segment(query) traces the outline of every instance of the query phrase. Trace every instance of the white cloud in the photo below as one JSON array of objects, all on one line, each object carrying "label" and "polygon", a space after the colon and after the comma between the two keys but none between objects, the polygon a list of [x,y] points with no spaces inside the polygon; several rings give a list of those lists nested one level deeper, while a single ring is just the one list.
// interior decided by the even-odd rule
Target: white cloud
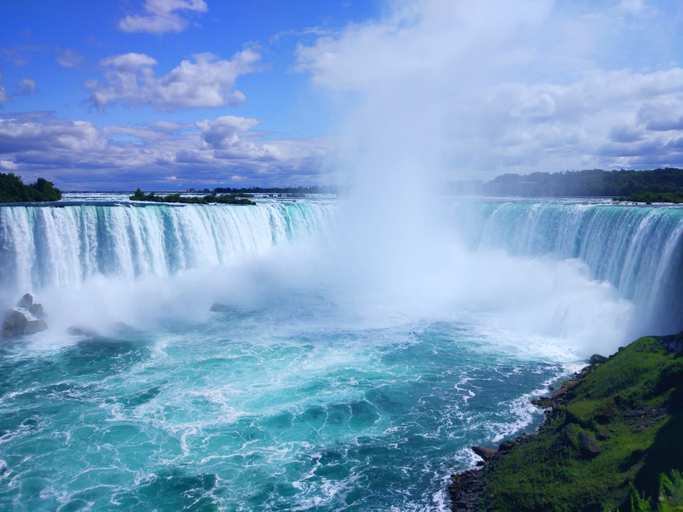
[{"label": "white cloud", "polygon": [[263,133],[249,131],[260,121],[232,116],[204,120],[191,124],[160,122],[137,126],[112,125],[99,130],[90,122],[55,119],[50,114],[37,112],[0,119],[0,165],[22,174],[26,180],[41,176],[48,177],[60,185],[82,188],[136,187],[142,185],[166,189],[169,185],[160,185],[171,176],[176,176],[178,188],[203,184],[217,186],[238,179],[254,184],[261,183],[281,184],[284,177],[290,183],[310,184],[316,180],[323,156],[330,147],[326,140],[265,139]]},{"label": "white cloud", "polygon": [[121,72],[134,72],[143,67],[152,66],[157,64],[156,60],[144,54],[134,53],[129,53],[127,54],[119,55],[106,58],[100,61],[100,65],[106,67],[112,67]]},{"label": "white cloud", "polygon": [[5,154],[38,151],[42,152],[63,151],[78,152],[97,149],[104,147],[97,129],[91,122],[79,121],[56,120],[41,114],[35,114],[12,118],[0,119],[0,154]]},{"label": "white cloud", "polygon": [[215,149],[226,149],[236,145],[239,141],[238,133],[247,131],[261,122],[257,120],[233,116],[223,116],[218,118],[214,121],[208,120],[197,122],[196,124],[200,131],[200,135],[207,147]]},{"label": "white cloud", "polygon": [[[678,34],[674,18],[649,7],[643,0],[605,1],[570,4],[548,0],[475,1],[449,0],[389,0],[385,14],[377,20],[350,24],[338,33],[321,37],[309,45],[297,45],[297,70],[310,74],[313,85],[336,91],[353,91],[349,104],[360,105],[348,115],[345,153],[355,155],[366,169],[388,168],[381,181],[390,180],[401,166],[437,168],[451,177],[491,177],[504,172],[556,171],[585,168],[649,168],[661,165],[683,165],[683,69],[673,62],[675,43],[660,34]],[[639,16],[620,16],[615,10]]]},{"label": "white cloud", "polygon": [[38,91],[34,80],[28,78],[24,78],[18,83],[19,93],[23,95],[30,95]]},{"label": "white cloud", "polygon": [[97,106],[103,106],[121,99],[131,104],[149,105],[159,111],[167,111],[182,108],[217,107],[240,104],[246,100],[242,92],[234,90],[236,77],[255,71],[255,62],[260,58],[259,54],[249,48],[233,56],[232,60],[219,60],[214,54],[206,53],[193,55],[194,62],[186,60],[165,76],[157,78],[152,68],[156,64],[156,60],[144,54],[131,53],[102,59],[100,63],[104,68],[106,84],[95,80],[87,82],[85,86],[92,91],[91,102]]},{"label": "white cloud", "polygon": [[156,34],[160,34],[168,32],[180,32],[186,29],[188,25],[188,21],[176,12],[191,11],[202,13],[208,10],[206,3],[202,0],[146,0],[144,7],[148,14],[141,16],[127,16],[118,23],[119,29],[125,32],[143,32]]},{"label": "white cloud", "polygon": [[57,57],[56,62],[60,65],[67,68],[79,68],[85,60],[83,56],[77,53],[70,49],[65,49],[57,48]]},{"label": "white cloud", "polygon": [[11,98],[7,95],[6,90],[4,87],[5,86],[0,86],[0,102],[7,102],[11,101]]}]

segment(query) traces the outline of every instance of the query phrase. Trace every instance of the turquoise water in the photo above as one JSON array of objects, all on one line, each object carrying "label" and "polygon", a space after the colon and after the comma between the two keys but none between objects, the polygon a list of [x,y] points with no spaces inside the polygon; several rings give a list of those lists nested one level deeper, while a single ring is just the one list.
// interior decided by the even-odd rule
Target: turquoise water
[{"label": "turquoise water", "polygon": [[[0,302],[9,305],[28,290],[46,307],[50,330],[0,344],[0,510],[264,511],[268,510],[373,511],[447,510],[446,484],[450,473],[473,465],[472,444],[494,445],[538,425],[543,416],[528,400],[582,365],[582,359],[594,352],[611,353],[644,326],[674,326],[681,303],[671,284],[679,282],[683,210],[610,206],[603,203],[484,201],[453,204],[451,229],[416,243],[397,228],[400,243],[378,236],[387,247],[352,246],[356,230],[335,239],[340,206],[328,198],[294,202],[263,200],[256,207],[131,205],[115,195],[98,205],[94,195],[81,204],[72,196],[64,207],[0,206]],[[213,301],[227,305],[225,312],[209,313]],[[370,229],[361,240],[375,240]]]},{"label": "turquoise water", "polygon": [[445,480],[452,471],[467,467],[473,460],[466,446],[496,442],[541,418],[528,404],[529,394],[567,370],[550,356],[520,356],[514,346],[492,348],[492,339],[472,327],[444,322],[367,329],[329,328],[329,310],[323,303],[298,313],[289,301],[266,310],[222,313],[199,325],[169,323],[158,332],[123,331],[111,337],[65,336],[58,348],[50,347],[47,332],[32,341],[3,344],[0,356],[0,508],[7,510],[420,510],[443,509]]}]

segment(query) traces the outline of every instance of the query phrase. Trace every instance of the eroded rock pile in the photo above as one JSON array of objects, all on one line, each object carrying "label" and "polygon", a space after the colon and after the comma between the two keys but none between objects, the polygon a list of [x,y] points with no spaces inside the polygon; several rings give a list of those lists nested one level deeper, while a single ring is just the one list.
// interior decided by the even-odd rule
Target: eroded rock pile
[{"label": "eroded rock pile", "polygon": [[45,320],[44,308],[41,304],[33,302],[33,298],[30,294],[26,293],[19,301],[14,309],[8,311],[5,315],[0,336],[3,340],[37,333],[46,330],[48,326]]}]

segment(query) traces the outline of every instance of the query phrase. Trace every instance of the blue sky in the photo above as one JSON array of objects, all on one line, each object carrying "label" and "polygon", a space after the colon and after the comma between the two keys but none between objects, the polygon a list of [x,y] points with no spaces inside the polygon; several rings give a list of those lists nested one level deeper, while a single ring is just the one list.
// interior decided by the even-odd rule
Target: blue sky
[{"label": "blue sky", "polygon": [[683,164],[683,71],[680,67],[683,32],[683,8],[678,1],[633,0],[556,2],[549,0],[385,0],[303,1],[253,0],[244,3],[206,0],[4,1],[0,9],[0,172],[15,172],[29,181],[43,175],[65,189],[181,189],[206,186],[303,185],[334,182],[352,166],[376,167],[395,158],[436,169],[444,179],[487,178],[506,172],[558,171],[587,168],[648,168]]}]

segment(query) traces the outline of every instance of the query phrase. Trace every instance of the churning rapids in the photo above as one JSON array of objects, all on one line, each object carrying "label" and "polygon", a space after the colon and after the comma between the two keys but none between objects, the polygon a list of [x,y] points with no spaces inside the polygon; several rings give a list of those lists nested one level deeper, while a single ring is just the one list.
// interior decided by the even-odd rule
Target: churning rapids
[{"label": "churning rapids", "polygon": [[[8,307],[28,290],[44,305],[50,328],[45,332],[0,344],[0,510],[318,510],[397,511],[446,509],[445,481],[451,473],[472,464],[471,444],[492,444],[536,425],[542,416],[529,405],[529,397],[572,370],[592,352],[608,352],[642,334],[658,334],[682,330],[681,263],[683,209],[608,205],[605,201],[452,200],[441,210],[443,227],[428,247],[399,244],[400,251],[349,250],[353,236],[338,237],[344,203],[324,198],[291,201],[263,200],[256,206],[132,206],[117,196],[69,196],[62,206],[0,206],[0,302]],[[393,261],[363,262],[363,254],[388,254]],[[224,312],[208,312],[214,301],[225,305]]]}]

